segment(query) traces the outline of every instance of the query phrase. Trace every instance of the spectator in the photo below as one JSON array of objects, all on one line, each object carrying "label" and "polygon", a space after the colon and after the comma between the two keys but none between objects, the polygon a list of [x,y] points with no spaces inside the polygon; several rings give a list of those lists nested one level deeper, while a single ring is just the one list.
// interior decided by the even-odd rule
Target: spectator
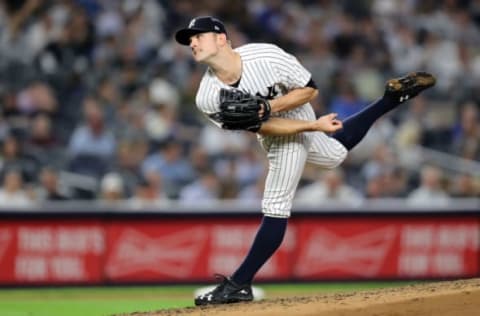
[{"label": "spectator", "polygon": [[402,73],[421,68],[424,62],[425,54],[423,47],[418,44],[416,31],[410,25],[402,24],[395,27],[393,32],[388,32],[388,36],[386,37],[390,53],[392,57],[391,59],[393,64],[394,71],[398,73]]},{"label": "spectator", "polygon": [[235,154],[240,151],[245,150],[250,144],[249,135],[237,131],[227,132],[222,131],[217,127],[210,124],[204,126],[199,136],[199,143],[202,147],[206,149],[208,155],[215,157],[219,157],[223,155]]},{"label": "spectator", "polygon": [[261,201],[263,196],[265,185],[265,179],[266,175],[265,172],[262,176],[258,177],[255,183],[249,185],[243,188],[239,193],[237,199],[243,203],[256,203],[261,204]]},{"label": "spectator", "polygon": [[395,141],[400,150],[407,150],[413,146],[418,146],[422,144],[422,140],[423,136],[422,133],[428,124],[426,116],[427,108],[426,100],[424,96],[420,95],[411,102],[408,106],[408,108],[398,127],[397,128],[397,132],[395,136]]},{"label": "spectator", "polygon": [[385,176],[381,174],[379,174],[367,179],[364,192],[365,197],[369,199],[374,199],[385,198],[386,194],[385,189]]},{"label": "spectator", "polygon": [[215,168],[215,173],[221,178],[231,177],[232,181],[236,182],[240,188],[242,188],[251,184],[255,183],[256,179],[261,176],[266,168],[266,162],[259,153],[258,148],[255,144],[252,144],[236,155],[232,157],[230,155],[224,158],[220,158],[216,160],[214,168]]},{"label": "spectator", "polygon": [[325,202],[329,202],[334,201],[354,205],[360,203],[363,199],[362,195],[352,187],[345,183],[343,172],[339,169],[331,169],[333,170],[328,170],[322,173],[315,182],[305,186],[299,189],[296,196],[296,201],[303,204],[320,205]]},{"label": "spectator", "polygon": [[107,203],[112,204],[121,202],[125,199],[124,190],[124,184],[123,180],[119,174],[115,173],[108,173],[102,178],[100,186],[100,197],[101,201]]},{"label": "spectator", "polygon": [[32,119],[32,124],[30,133],[28,141],[28,145],[31,146],[40,151],[47,151],[52,149],[61,145],[59,141],[55,135],[52,129],[52,123],[50,117],[46,115],[42,114],[37,116]]},{"label": "spectator", "polygon": [[114,125],[116,116],[119,110],[118,108],[120,104],[121,99],[119,90],[117,84],[113,78],[102,78],[100,81],[96,90],[96,94],[98,99],[98,102],[104,114],[106,125],[110,126]]},{"label": "spectator", "polygon": [[10,170],[5,173],[2,187],[0,190],[0,204],[4,207],[24,207],[29,206],[33,204],[31,199],[23,187],[23,181],[21,172],[14,170]]},{"label": "spectator", "polygon": [[205,149],[197,144],[193,144],[190,148],[189,160],[196,174],[200,173],[204,171],[211,170],[212,168],[213,163],[213,159],[209,156]]},{"label": "spectator", "polygon": [[141,178],[140,166],[146,155],[147,151],[147,143],[144,141],[124,141],[119,143],[114,161],[109,166],[109,171],[119,174],[124,181],[124,192],[126,197],[131,197],[134,193],[135,189]]},{"label": "spectator", "polygon": [[387,197],[398,198],[405,198],[408,193],[409,187],[408,188],[409,175],[407,171],[399,167],[392,170],[386,177],[386,181],[384,188],[385,194]]},{"label": "spectator", "polygon": [[465,173],[461,173],[454,176],[449,191],[452,197],[459,198],[472,198],[480,196],[480,188],[476,182],[474,176]]},{"label": "spectator", "polygon": [[43,166],[50,165],[60,168],[64,167],[66,158],[66,151],[64,147],[54,131],[53,131],[51,118],[47,115],[42,114],[35,116],[32,120],[32,124],[28,139],[27,138],[25,146],[30,154]]},{"label": "spectator", "polygon": [[363,166],[361,171],[363,178],[367,181],[371,178],[390,174],[393,168],[395,159],[391,148],[385,143],[381,143],[375,148],[369,161]]},{"label": "spectator", "polygon": [[179,100],[178,92],[174,86],[162,78],[155,78],[152,82],[149,88],[149,96],[151,103],[151,108],[145,113],[145,127],[149,137],[156,142],[160,142],[169,137],[173,136],[174,130],[178,118],[176,118]]},{"label": "spectator", "polygon": [[3,116],[1,112],[0,113],[0,142],[2,142],[6,139],[10,132],[10,127],[8,123]]},{"label": "spectator", "polygon": [[40,184],[38,188],[35,193],[35,198],[39,201],[63,201],[71,199],[71,193],[67,191],[65,185],[60,185],[59,178],[57,170],[47,166],[43,167],[40,173]]},{"label": "spectator", "polygon": [[421,169],[420,178],[420,185],[408,195],[407,200],[409,204],[414,206],[433,207],[444,206],[448,205],[450,198],[443,187],[443,176],[442,172],[439,168],[432,166],[425,166]]},{"label": "spectator", "polygon": [[84,102],[84,107],[85,123],[78,126],[71,137],[68,148],[71,159],[69,165],[70,171],[99,178],[103,176],[107,169],[107,161],[113,157],[116,142],[113,134],[108,130],[103,119],[103,114],[96,100],[92,98],[87,98]]},{"label": "spectator", "polygon": [[162,145],[160,149],[148,156],[143,162],[141,167],[142,173],[144,176],[148,173],[153,171],[159,173],[167,189],[167,193],[169,197],[173,197],[177,196],[181,187],[192,181],[195,177],[195,173],[189,161],[183,156],[183,149],[180,143],[179,143],[173,139],[169,139]]},{"label": "spectator", "polygon": [[35,81],[27,86],[27,87],[18,93],[17,100],[17,107],[20,111],[26,115],[32,115],[41,113],[50,115],[54,115],[57,110],[58,102],[52,90],[45,82],[39,81]]},{"label": "spectator", "polygon": [[3,175],[9,170],[12,169],[18,170],[24,176],[26,181],[33,181],[36,177],[38,170],[38,162],[35,158],[30,156],[25,153],[19,141],[16,137],[12,136],[8,136],[3,142],[0,169]]},{"label": "spectator", "polygon": [[200,176],[197,180],[190,184],[184,187],[180,192],[179,197],[179,201],[184,203],[191,204],[199,203],[212,202],[219,199],[220,193],[220,183],[217,177],[213,172],[205,171]]},{"label": "spectator", "polygon": [[113,134],[106,128],[104,120],[103,113],[97,102],[94,98],[89,97],[84,100],[84,111],[85,123],[78,126],[71,137],[69,145],[69,152],[74,157],[82,155],[89,155],[103,159],[109,159],[113,155],[115,146],[115,140]]},{"label": "spectator", "polygon": [[478,107],[471,103],[466,103],[461,109],[459,125],[454,134],[452,151],[459,156],[466,159],[475,160],[480,161],[480,117]]},{"label": "spectator", "polygon": [[148,172],[146,176],[137,184],[135,192],[133,196],[129,199],[128,204],[134,208],[149,207],[154,207],[163,206],[169,203],[169,199],[167,195],[163,189],[163,184],[161,176],[157,173],[153,172]]}]

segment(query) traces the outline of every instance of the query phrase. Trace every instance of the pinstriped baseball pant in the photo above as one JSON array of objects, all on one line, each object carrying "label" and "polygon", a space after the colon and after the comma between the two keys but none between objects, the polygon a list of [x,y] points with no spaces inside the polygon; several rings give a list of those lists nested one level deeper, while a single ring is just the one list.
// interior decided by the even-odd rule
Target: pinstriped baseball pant
[{"label": "pinstriped baseball pant", "polygon": [[293,198],[307,161],[327,169],[331,169],[336,167],[343,162],[347,155],[348,151],[341,143],[321,132],[311,132],[294,135],[286,136],[267,136],[260,140],[263,147],[267,152],[269,164],[262,204],[262,212],[267,216],[285,218],[290,217]]}]

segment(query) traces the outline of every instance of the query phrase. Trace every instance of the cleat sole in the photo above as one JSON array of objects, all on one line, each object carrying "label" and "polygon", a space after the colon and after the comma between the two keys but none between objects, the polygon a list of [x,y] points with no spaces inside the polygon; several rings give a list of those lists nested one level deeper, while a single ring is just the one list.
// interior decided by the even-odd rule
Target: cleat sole
[{"label": "cleat sole", "polygon": [[413,83],[413,86],[422,86],[426,88],[430,87],[435,85],[436,81],[435,77],[427,73],[423,72],[414,72],[407,74],[407,76],[400,78],[390,79],[387,83],[387,89],[392,92],[397,92],[402,90],[405,86]]}]

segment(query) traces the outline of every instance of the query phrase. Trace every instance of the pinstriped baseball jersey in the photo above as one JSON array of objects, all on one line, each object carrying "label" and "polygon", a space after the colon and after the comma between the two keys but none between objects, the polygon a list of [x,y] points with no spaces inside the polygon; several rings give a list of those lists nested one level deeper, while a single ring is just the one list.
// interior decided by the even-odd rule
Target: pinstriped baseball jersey
[{"label": "pinstriped baseball jersey", "polygon": [[[289,217],[292,206],[292,201],[306,161],[320,165],[326,168],[333,168],[337,166],[345,159],[347,152],[346,148],[336,140],[320,132],[311,132],[285,136],[258,136],[261,145],[267,152],[269,167],[262,204],[262,212],[266,215],[276,217]],[[242,73],[237,88],[268,99],[273,99],[286,94],[293,89],[305,87],[311,79],[311,73],[302,66],[294,56],[271,44],[248,44],[234,49],[240,55],[242,63]],[[196,104],[200,111],[208,115],[219,112],[219,92],[221,88],[232,88],[218,79],[211,69],[207,69],[201,81],[196,97]],[[294,109],[274,114],[280,117],[303,120],[315,120],[315,114],[311,105],[307,103]],[[218,127],[222,124],[211,119]]]}]

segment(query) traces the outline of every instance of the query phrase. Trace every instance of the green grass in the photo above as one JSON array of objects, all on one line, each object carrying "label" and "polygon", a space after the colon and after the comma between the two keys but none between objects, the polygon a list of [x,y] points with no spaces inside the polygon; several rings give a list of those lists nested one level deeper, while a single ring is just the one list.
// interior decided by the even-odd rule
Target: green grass
[{"label": "green grass", "polygon": [[[0,303],[0,314],[4,316],[55,316],[66,315],[70,316],[91,315],[108,315],[139,311],[153,311],[172,306],[172,302],[161,301],[157,300],[130,300],[126,301],[120,300],[83,300],[59,299],[54,301],[46,302],[38,300],[36,301],[17,301]],[[174,305],[178,307],[188,306],[190,302],[186,300],[181,301],[179,299]]]},{"label": "green grass", "polygon": [[140,311],[150,311],[168,308],[175,308],[192,306],[193,286],[174,286],[162,287],[92,287],[45,289],[0,289],[0,316],[86,316],[99,316]]},{"label": "green grass", "polygon": [[[161,309],[193,306],[193,292],[199,286],[150,286],[146,287],[90,287],[46,289],[0,289],[0,316],[101,316],[139,311],[152,311]],[[345,291],[351,291],[398,286],[407,284],[398,282],[390,283],[385,282],[365,283],[320,283],[298,284],[263,284],[259,285],[266,293],[267,298],[272,297],[300,295],[308,295],[318,293]]]}]

